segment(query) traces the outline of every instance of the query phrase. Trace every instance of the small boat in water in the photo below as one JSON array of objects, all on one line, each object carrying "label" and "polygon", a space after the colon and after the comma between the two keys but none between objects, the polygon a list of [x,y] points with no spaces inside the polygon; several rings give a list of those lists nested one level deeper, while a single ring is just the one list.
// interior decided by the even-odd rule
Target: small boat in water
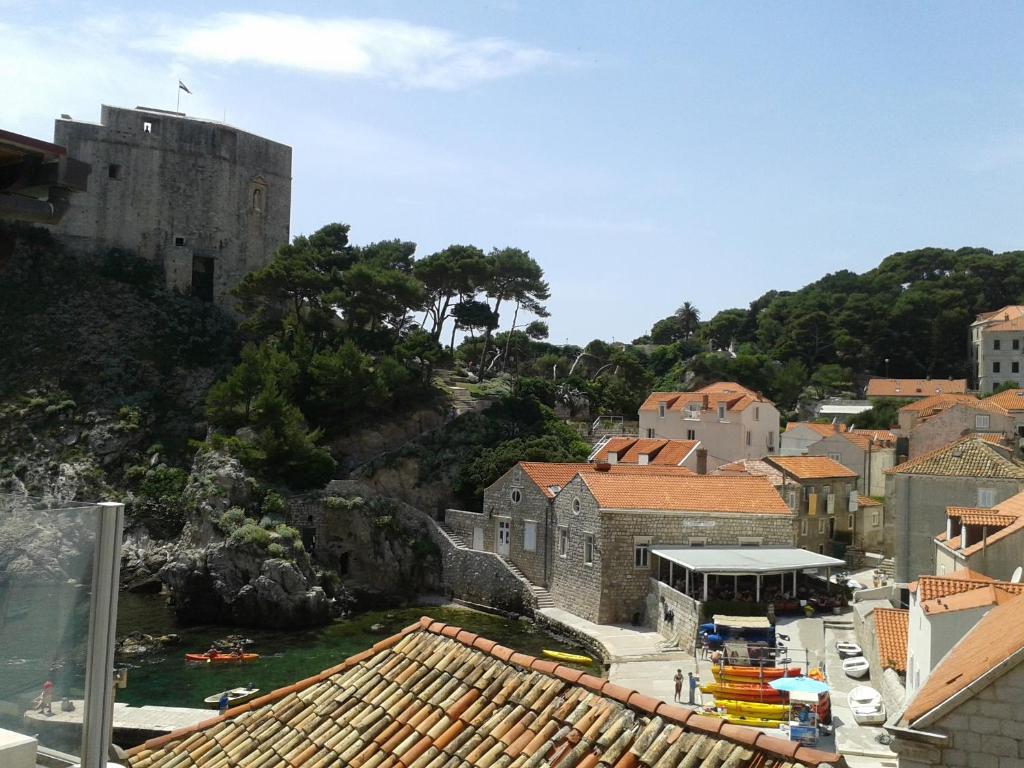
[{"label": "small boat in water", "polygon": [[201,653],[185,653],[185,660],[191,662],[231,663],[251,662],[260,658],[259,654],[253,653],[234,654],[230,653],[219,653],[215,654]]},{"label": "small boat in water", "polygon": [[883,725],[886,720],[886,713],[880,692],[868,686],[857,686],[848,693],[848,703],[853,715],[855,722],[861,725]]},{"label": "small boat in water", "polygon": [[545,649],[541,652],[546,656],[555,660],[584,665],[589,665],[593,663],[593,659],[586,656]]},{"label": "small boat in water", "polygon": [[238,687],[206,697],[203,703],[212,708],[218,708],[221,699],[226,692],[228,699],[228,706],[230,707],[248,702],[255,698],[261,689],[248,687]]}]

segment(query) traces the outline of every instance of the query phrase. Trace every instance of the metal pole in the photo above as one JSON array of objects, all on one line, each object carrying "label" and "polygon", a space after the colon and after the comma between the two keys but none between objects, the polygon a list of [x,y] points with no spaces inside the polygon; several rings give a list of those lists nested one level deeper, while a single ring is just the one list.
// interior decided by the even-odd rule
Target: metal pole
[{"label": "metal pole", "polygon": [[705,572],[703,579],[703,600],[706,602],[708,598],[708,573]]},{"label": "metal pole", "polygon": [[674,564],[671,559],[669,562],[669,586],[674,588],[673,572],[674,568],[673,569]]},{"label": "metal pole", "polygon": [[98,505],[93,570],[87,656],[81,756],[81,768],[105,768],[111,739],[114,693],[113,669],[124,505],[119,503],[103,502]]}]

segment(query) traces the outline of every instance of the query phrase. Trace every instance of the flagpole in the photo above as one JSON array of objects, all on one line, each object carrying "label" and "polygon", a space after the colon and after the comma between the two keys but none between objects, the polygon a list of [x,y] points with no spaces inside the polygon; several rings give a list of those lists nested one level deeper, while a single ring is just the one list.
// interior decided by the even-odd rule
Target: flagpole
[{"label": "flagpole", "polygon": [[180,94],[181,92],[180,83],[179,86],[176,90],[177,90],[176,112],[180,112]]}]

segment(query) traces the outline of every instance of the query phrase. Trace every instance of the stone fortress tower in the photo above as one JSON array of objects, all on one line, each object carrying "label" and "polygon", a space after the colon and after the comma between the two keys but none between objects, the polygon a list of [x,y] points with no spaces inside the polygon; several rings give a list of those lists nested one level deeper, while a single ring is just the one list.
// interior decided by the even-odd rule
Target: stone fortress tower
[{"label": "stone fortress tower", "polygon": [[125,249],[163,267],[169,288],[230,307],[230,291],[245,274],[268,264],[277,248],[289,241],[291,178],[291,148],[222,123],[189,117],[183,113],[140,107],[129,109],[102,105],[100,124],[73,120],[65,116],[55,121],[55,143],[66,147],[69,153],[93,166],[88,191],[77,196],[61,222],[53,227],[54,234],[73,250]]}]

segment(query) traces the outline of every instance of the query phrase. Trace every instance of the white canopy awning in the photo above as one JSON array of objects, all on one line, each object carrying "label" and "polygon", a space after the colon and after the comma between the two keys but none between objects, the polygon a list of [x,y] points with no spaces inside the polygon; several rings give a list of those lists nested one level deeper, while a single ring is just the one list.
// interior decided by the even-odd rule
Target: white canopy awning
[{"label": "white canopy awning", "polygon": [[769,574],[786,573],[799,570],[846,566],[846,561],[796,548],[774,547],[699,547],[666,545],[652,547],[651,551],[654,555],[699,573],[726,574]]}]

